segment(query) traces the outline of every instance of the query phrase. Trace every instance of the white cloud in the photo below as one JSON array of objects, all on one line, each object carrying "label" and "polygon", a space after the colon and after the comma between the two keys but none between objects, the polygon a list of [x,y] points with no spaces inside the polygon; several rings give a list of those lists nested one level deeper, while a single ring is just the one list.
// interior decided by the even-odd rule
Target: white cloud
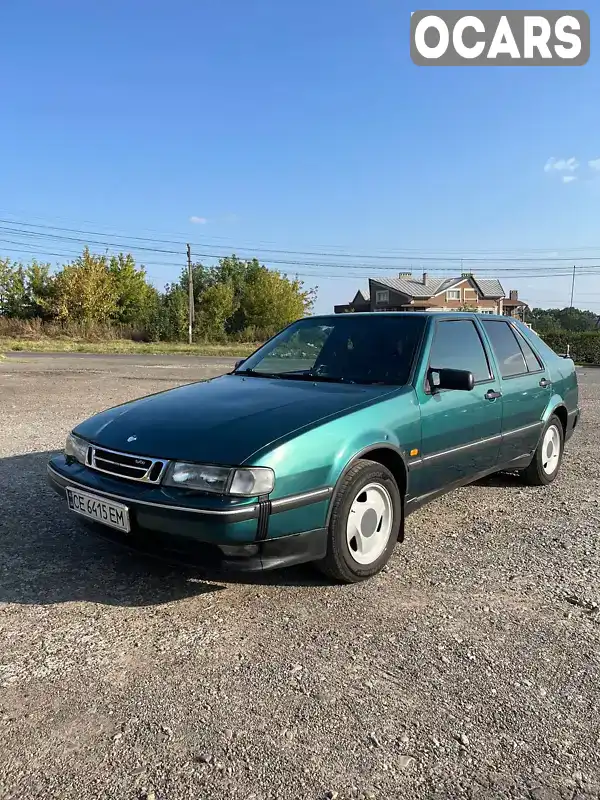
[{"label": "white cloud", "polygon": [[553,170],[574,172],[579,168],[580,164],[577,159],[573,157],[566,159],[557,159],[554,157],[549,158],[544,167],[544,172],[549,172]]},{"label": "white cloud", "polygon": [[588,163],[589,166],[592,170],[600,172],[600,158],[594,160],[590,160]]},{"label": "white cloud", "polygon": [[206,218],[197,216],[191,216],[190,218],[190,222],[194,224],[198,224],[202,225],[206,224],[208,220]]},{"label": "white cloud", "polygon": [[563,183],[569,183],[577,180],[577,176],[570,175],[566,175],[562,177]]}]

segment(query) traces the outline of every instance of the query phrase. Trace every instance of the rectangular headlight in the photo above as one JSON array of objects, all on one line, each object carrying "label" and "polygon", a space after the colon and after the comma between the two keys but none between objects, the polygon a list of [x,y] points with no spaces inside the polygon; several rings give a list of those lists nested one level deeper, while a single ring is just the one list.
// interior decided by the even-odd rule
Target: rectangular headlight
[{"label": "rectangular headlight", "polygon": [[272,469],[259,467],[234,469],[226,467],[221,467],[180,462],[174,462],[167,471],[162,484],[189,489],[219,494],[251,497],[270,493],[274,487],[275,476]]},{"label": "rectangular headlight", "polygon": [[65,456],[70,459],[75,460],[82,464],[86,464],[88,450],[90,446],[88,442],[70,433],[67,437],[64,452]]},{"label": "rectangular headlight", "polygon": [[231,469],[227,468],[181,462],[174,462],[169,469],[163,482],[163,484],[184,488],[213,493],[224,494],[229,480]]}]

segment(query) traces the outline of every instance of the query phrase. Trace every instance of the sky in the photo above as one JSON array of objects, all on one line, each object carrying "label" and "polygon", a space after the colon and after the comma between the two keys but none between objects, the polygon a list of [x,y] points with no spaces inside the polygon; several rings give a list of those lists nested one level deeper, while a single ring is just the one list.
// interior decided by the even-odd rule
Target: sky
[{"label": "sky", "polygon": [[[318,286],[317,313],[350,300],[367,278],[404,271],[455,274],[466,268],[483,277],[497,276],[533,306],[569,306],[572,268],[576,264],[575,305],[600,312],[600,245],[600,72],[595,51],[595,22],[590,2],[527,2],[528,9],[587,7],[592,19],[592,56],[585,67],[416,67],[409,58],[410,11],[463,7],[455,2],[408,4],[395,0],[108,0],[96,4],[75,0],[4,0],[0,5],[3,44],[0,53],[1,116],[0,135],[0,256],[66,262],[88,239],[112,250],[132,250],[159,287],[176,278],[185,261],[185,241],[198,261],[238,252]],[[523,3],[469,3],[471,9],[522,8]]]}]

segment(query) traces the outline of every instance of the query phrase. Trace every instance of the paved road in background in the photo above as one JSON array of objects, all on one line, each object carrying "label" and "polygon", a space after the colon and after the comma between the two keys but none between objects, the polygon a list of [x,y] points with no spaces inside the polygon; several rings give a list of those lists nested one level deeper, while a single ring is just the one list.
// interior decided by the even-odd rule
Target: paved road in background
[{"label": "paved road in background", "polygon": [[153,379],[171,383],[178,382],[190,382],[230,372],[238,359],[230,357],[132,354],[120,354],[26,353],[18,352],[7,354],[7,359],[0,363],[4,370],[16,374],[29,375],[34,373],[57,374],[104,374],[117,380],[138,381],[143,394],[144,382]]},{"label": "paved road in background", "polygon": [[105,407],[229,369],[230,360],[148,357],[17,356],[0,362],[0,800],[121,800],[205,798],[212,800],[305,800],[375,798],[379,800],[587,800],[600,797],[600,623],[591,603],[600,601],[600,371],[582,370],[583,421],[568,449],[559,479],[549,488],[529,488],[500,475],[439,500],[409,518],[406,538],[381,576],[355,587],[328,585],[308,567],[237,581],[171,568],[133,556],[87,535],[44,481],[49,453],[62,448],[66,434],[78,421]]},{"label": "paved road in background", "polygon": [[239,357],[215,356],[202,356],[167,354],[108,354],[63,352],[59,353],[12,351],[3,353],[8,359],[21,360],[46,360],[55,361],[70,360],[74,362],[82,360],[103,361],[111,361],[128,363],[161,364],[193,364],[218,363],[235,364]]}]

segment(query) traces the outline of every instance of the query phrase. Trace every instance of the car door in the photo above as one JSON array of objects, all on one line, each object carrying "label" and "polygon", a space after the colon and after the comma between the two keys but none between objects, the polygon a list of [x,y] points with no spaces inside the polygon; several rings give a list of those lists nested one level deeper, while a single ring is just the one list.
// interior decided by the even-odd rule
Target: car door
[{"label": "car door", "polygon": [[516,328],[508,321],[490,319],[480,322],[491,344],[500,375],[501,383],[503,417],[502,430],[503,434],[499,457],[499,462],[504,465],[534,450],[537,444],[541,430],[543,417],[552,395],[552,386],[549,375],[542,360]]},{"label": "car door", "polygon": [[[493,469],[497,462],[501,435],[502,405],[497,378],[493,374],[491,361],[483,337],[474,320],[468,317],[463,319],[439,319],[434,322],[429,355],[426,361],[426,370],[419,380],[416,387],[421,409],[421,462],[414,481],[421,496],[435,492],[457,482],[465,482],[488,470]],[[435,372],[443,368],[471,371],[475,381],[473,391],[432,390],[431,381],[435,386]]]}]

